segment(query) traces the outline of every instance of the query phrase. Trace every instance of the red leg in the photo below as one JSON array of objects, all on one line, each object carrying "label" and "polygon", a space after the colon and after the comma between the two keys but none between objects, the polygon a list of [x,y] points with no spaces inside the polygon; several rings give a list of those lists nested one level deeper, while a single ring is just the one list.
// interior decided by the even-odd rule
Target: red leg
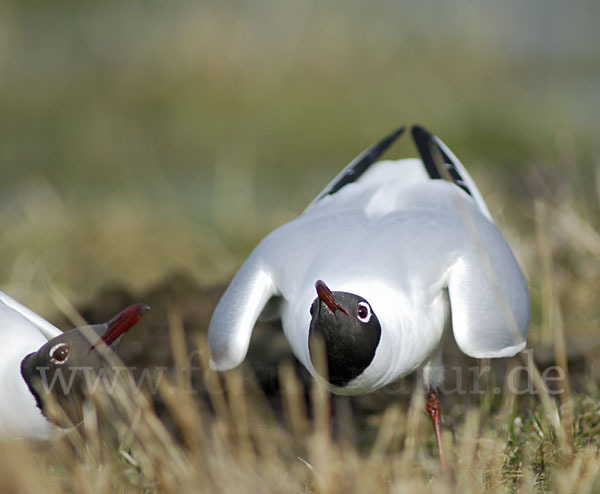
[{"label": "red leg", "polygon": [[441,410],[438,395],[434,389],[430,389],[426,397],[426,409],[432,420],[438,448],[440,460],[441,469],[447,469],[447,465],[442,446],[441,437]]},{"label": "red leg", "polygon": [[332,393],[329,393],[329,403],[330,407],[329,414],[329,423],[330,429],[332,432],[333,428],[333,421],[335,414],[335,404],[334,397]]}]

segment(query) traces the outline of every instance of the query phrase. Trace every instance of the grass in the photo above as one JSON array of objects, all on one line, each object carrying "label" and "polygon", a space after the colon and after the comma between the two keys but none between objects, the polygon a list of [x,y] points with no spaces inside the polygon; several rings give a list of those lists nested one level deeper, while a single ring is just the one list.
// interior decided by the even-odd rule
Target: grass
[{"label": "grass", "polygon": [[[569,381],[563,383],[566,392],[557,396],[546,395],[534,379],[536,394],[514,395],[507,388],[506,371],[495,370],[484,383],[482,396],[444,395],[444,443],[451,471],[440,472],[432,431],[418,386],[407,388],[415,394],[400,393],[377,410],[359,416],[343,404],[333,437],[328,424],[327,400],[322,389],[313,388],[311,400],[317,408],[307,407],[301,386],[290,367],[280,369],[284,414],[274,411],[254,381],[249,365],[220,377],[205,367],[199,380],[204,388],[199,401],[177,381],[178,372],[169,375],[171,384],[164,380],[160,389],[162,408],[156,409],[147,396],[133,394],[98,402],[82,426],[47,444],[7,443],[3,446],[16,452],[0,461],[2,491],[151,492],[191,491],[264,492],[451,492],[596,492],[600,485],[600,413],[595,334],[597,323],[598,258],[592,256],[600,244],[590,216],[583,216],[571,200],[542,198],[530,205],[513,225],[502,213],[498,216],[529,277],[533,311],[529,343],[541,371],[558,361],[569,373]],[[181,331],[193,331],[173,317],[168,325],[176,361],[182,368],[187,351]],[[123,232],[136,224],[130,240],[130,248],[145,231],[139,225],[123,216]],[[85,244],[80,238],[86,222],[73,222],[69,238],[77,245]],[[198,233],[183,235],[181,246],[191,250],[192,240]],[[534,225],[530,233],[517,234],[517,223]],[[206,366],[205,341],[201,339],[197,344]],[[235,261],[232,253],[221,269],[228,271]],[[13,268],[22,275],[26,261]],[[504,389],[500,396],[492,391],[498,386]],[[522,365],[516,358],[508,366]],[[96,262],[95,269],[109,268]],[[178,223],[169,226],[176,232]]]},{"label": "grass", "polygon": [[596,492],[600,481],[597,433],[600,427],[598,392],[578,393],[572,404],[572,419],[566,419],[563,410],[555,421],[556,408],[543,406],[543,400],[530,399],[525,413],[519,413],[516,396],[505,393],[497,404],[459,410],[459,404],[450,409],[449,419],[457,425],[444,433],[444,441],[451,468],[443,473],[433,452],[431,425],[423,412],[422,393],[416,393],[408,406],[396,404],[377,415],[377,424],[371,426],[375,438],[362,445],[341,432],[332,438],[329,426],[329,401],[324,390],[315,385],[310,394],[316,409],[310,421],[302,410],[304,401],[299,383],[289,368],[281,369],[286,414],[283,423],[277,419],[246,372],[230,371],[221,378],[205,368],[203,378],[212,391],[208,405],[197,401],[184,389],[163,379],[160,391],[173,421],[168,429],[142,394],[96,395],[96,403],[80,426],[47,444],[5,443],[16,452],[3,459],[2,489],[16,492],[42,489],[47,492],[76,489],[80,492],[168,492],[176,491],[279,492],[393,492],[407,490],[418,492],[509,492]]},{"label": "grass", "polygon": [[[595,492],[600,490],[598,352],[600,265],[600,183],[596,92],[600,79],[596,29],[597,7],[590,4],[565,11],[558,5],[510,3],[473,7],[459,0],[450,9],[419,2],[365,6],[358,2],[257,2],[185,3],[170,8],[156,3],[25,2],[2,4],[0,54],[0,288],[55,321],[66,308],[57,291],[78,309],[93,302],[105,285],[119,283],[135,293],[147,293],[174,270],[183,270],[202,284],[224,283],[265,233],[298,214],[327,181],[358,152],[399,124],[422,123],[444,139],[469,168],[527,275],[533,306],[528,344],[540,373],[556,362],[567,371],[562,395],[535,394],[513,395],[507,390],[506,367],[522,365],[520,359],[500,364],[486,380],[482,395],[444,395],[444,442],[451,469],[440,473],[432,431],[418,391],[390,394],[367,413],[357,413],[351,402],[339,401],[335,432],[329,431],[325,391],[314,387],[308,408],[301,384],[288,366],[275,370],[281,377],[281,415],[259,388],[249,365],[219,377],[204,367],[199,395],[186,393],[174,371],[160,389],[160,400],[137,395],[98,400],[83,425],[46,444],[4,441],[0,478],[1,492],[168,492],[172,491],[377,492]],[[171,318],[161,329],[170,332],[175,362],[187,354],[180,331],[202,335],[203,329]],[[390,157],[415,155],[407,139],[391,151]],[[193,344],[206,356],[203,337]]]}]

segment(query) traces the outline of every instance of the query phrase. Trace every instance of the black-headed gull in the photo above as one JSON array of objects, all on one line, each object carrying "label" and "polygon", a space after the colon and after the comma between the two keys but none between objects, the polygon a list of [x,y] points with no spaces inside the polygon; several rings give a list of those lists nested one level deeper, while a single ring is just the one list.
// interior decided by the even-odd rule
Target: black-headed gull
[{"label": "black-headed gull", "polygon": [[474,182],[454,154],[439,139],[416,125],[411,133],[422,158],[375,162],[404,129],[399,129],[359,155],[324,189],[300,216],[270,233],[253,251],[233,279],[216,308],[209,326],[211,365],[218,370],[232,369],[244,359],[256,320],[279,318],[294,354],[314,376],[318,377],[311,354],[311,339],[318,335],[324,339],[330,389],[337,394],[360,394],[373,391],[420,368],[427,389],[426,407],[433,421],[441,462],[445,464],[440,438],[441,414],[436,388],[442,383],[444,371],[441,356],[441,341],[445,328],[451,325],[457,345],[466,354],[474,358],[509,357],[524,349],[530,316],[527,283],[509,246],[496,226]]},{"label": "black-headed gull", "polygon": [[47,439],[55,427],[44,414],[45,394],[51,394],[64,409],[69,417],[74,417],[72,407],[76,406],[86,383],[86,371],[97,370],[111,365],[105,353],[107,346],[115,343],[150,307],[140,304],[128,307],[105,324],[77,328],[64,332],[4,293],[0,291],[0,394],[4,397],[0,403],[0,437]]}]

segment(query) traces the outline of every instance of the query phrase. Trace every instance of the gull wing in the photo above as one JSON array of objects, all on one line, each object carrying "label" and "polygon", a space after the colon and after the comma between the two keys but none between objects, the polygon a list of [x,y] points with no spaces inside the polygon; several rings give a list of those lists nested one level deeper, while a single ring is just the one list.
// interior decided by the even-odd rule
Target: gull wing
[{"label": "gull wing", "polygon": [[489,221],[471,207],[469,212],[465,209],[465,231],[468,238],[456,260],[448,271],[448,290],[451,309],[453,333],[459,348],[469,356],[477,358],[507,357],[516,354],[525,347],[530,314],[529,298],[526,281],[510,248],[494,224]]},{"label": "gull wing", "polygon": [[309,206],[319,201],[325,197],[334,194],[346,185],[357,181],[383,154],[405,131],[405,127],[400,127],[392,132],[382,139],[365,150],[360,154],[345,167],[325,188],[311,203]]},{"label": "gull wing", "polygon": [[411,130],[414,141],[426,169],[432,179],[442,179],[440,168],[446,169],[454,183],[472,197],[483,214],[491,221],[493,221],[490,213],[475,183],[463,165],[447,146],[438,138],[430,133],[422,127],[415,125]]},{"label": "gull wing", "polygon": [[443,142],[420,126],[413,126],[412,135],[426,169],[432,179],[442,179],[441,169],[446,170],[452,182],[472,198],[477,210],[458,200],[454,201],[464,226],[463,249],[448,271],[448,290],[451,308],[453,332],[459,348],[469,356],[477,358],[507,357],[516,354],[525,347],[530,314],[529,296],[526,281],[512,252],[502,235],[493,223],[490,213],[475,183],[459,160]]},{"label": "gull wing", "polygon": [[209,364],[216,370],[226,370],[235,367],[241,363],[246,355],[254,326],[269,301],[280,294],[269,268],[262,258],[259,245],[242,266],[226,290],[219,302],[211,318],[208,334],[208,340],[211,359]]},{"label": "gull wing", "polygon": [[5,293],[0,291],[0,302],[19,313],[26,319],[35,325],[47,340],[51,339],[62,334],[63,332],[46,320],[9,296]]}]

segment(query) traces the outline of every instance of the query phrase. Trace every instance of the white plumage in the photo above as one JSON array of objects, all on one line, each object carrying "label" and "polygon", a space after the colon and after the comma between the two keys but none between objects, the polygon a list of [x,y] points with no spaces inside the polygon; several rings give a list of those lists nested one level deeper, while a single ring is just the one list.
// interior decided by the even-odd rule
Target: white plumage
[{"label": "white plumage", "polygon": [[[254,250],[235,276],[216,308],[209,327],[209,342],[212,366],[220,371],[235,367],[245,358],[254,325],[261,314],[265,318],[281,317],[283,329],[294,353],[312,374],[316,375],[309,353],[310,306],[315,298],[315,282],[323,279],[332,290],[358,294],[369,302],[381,325],[381,338],[371,364],[357,377],[342,387],[333,387],[334,392],[346,394],[363,393],[377,389],[419,368],[423,369],[426,385],[435,388],[443,378],[440,343],[445,326],[450,321],[458,347],[467,355],[478,358],[512,356],[524,348],[529,319],[529,302],[526,281],[508,245],[492,221],[489,211],[474,183],[462,165],[443,143],[420,128],[413,128],[413,135],[418,144],[430,146],[431,154],[420,147],[422,158],[379,162],[365,167],[364,161],[383,152],[372,147],[348,165],[300,216],[272,232]],[[431,163],[449,168],[454,181],[431,179]],[[336,189],[343,181],[354,174],[359,178]]]},{"label": "white plumage", "polygon": [[50,339],[63,334],[60,330],[47,321],[4,293],[0,291],[0,392],[3,402],[0,406],[0,437],[29,438],[46,439],[55,427],[50,423],[41,412],[21,373],[21,362],[25,356],[37,351],[41,347]]},{"label": "white plumage", "polygon": [[88,387],[88,374],[110,366],[111,362],[107,357],[108,347],[116,343],[124,333],[136,323],[149,308],[143,304],[132,305],[122,311],[105,324],[82,327],[63,332],[4,293],[0,293],[0,437],[46,439],[57,429],[44,415],[42,409],[45,400],[50,393],[72,420],[79,419],[81,414],[80,404],[96,387]]}]

